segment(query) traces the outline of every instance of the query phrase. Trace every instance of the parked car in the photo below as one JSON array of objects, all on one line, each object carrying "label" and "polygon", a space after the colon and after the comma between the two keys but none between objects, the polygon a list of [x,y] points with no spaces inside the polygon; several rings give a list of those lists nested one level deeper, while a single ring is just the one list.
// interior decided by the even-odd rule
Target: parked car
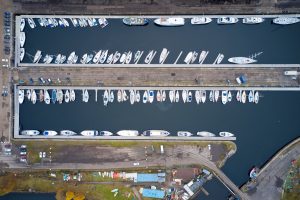
[{"label": "parked car", "polygon": [[27,162],[27,155],[21,155],[20,158],[20,162]]},{"label": "parked car", "polygon": [[40,77],[39,80],[41,84],[45,84],[47,82],[42,78],[44,77]]},{"label": "parked car", "polygon": [[4,151],[5,155],[11,155],[11,149],[12,145],[10,144],[5,144],[4,147]]},{"label": "parked car", "polygon": [[27,155],[27,146],[25,145],[21,145],[20,150],[20,155]]}]

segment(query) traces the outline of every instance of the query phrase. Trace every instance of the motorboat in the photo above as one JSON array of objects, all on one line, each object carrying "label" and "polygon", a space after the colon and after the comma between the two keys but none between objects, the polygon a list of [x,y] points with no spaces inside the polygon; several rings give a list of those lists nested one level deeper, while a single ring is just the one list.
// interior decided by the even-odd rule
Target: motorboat
[{"label": "motorboat", "polygon": [[103,96],[103,100],[104,106],[107,106],[109,99],[109,94],[108,90],[105,90]]},{"label": "motorboat", "polygon": [[193,57],[193,53],[195,52],[191,51],[187,54],[187,55],[184,60],[185,63],[188,64],[190,63]]},{"label": "motorboat", "polygon": [[227,98],[228,102],[231,102],[232,100],[232,95],[230,91],[228,91]]},{"label": "motorboat", "polygon": [[216,135],[210,132],[204,131],[199,131],[201,132],[197,132],[198,137],[199,136],[206,137],[215,137]]},{"label": "motorboat", "polygon": [[[51,100],[54,105],[57,100],[57,90],[55,89],[52,90],[51,99]],[[46,103],[46,100],[45,101]]]},{"label": "motorboat", "polygon": [[58,64],[61,64],[65,62],[66,58],[66,56],[65,55],[61,55],[61,58]]},{"label": "motorboat", "polygon": [[20,20],[20,31],[22,32],[24,30],[25,26],[25,20],[26,19],[22,18]]},{"label": "motorboat", "polygon": [[85,130],[80,133],[80,134],[84,136],[94,136],[98,135],[98,131],[96,130]]},{"label": "motorboat", "polygon": [[20,32],[19,34],[20,46],[23,47],[25,43],[26,37],[25,32]]},{"label": "motorboat", "polygon": [[198,91],[197,89],[195,92],[195,99],[197,104],[199,104],[201,100],[200,93],[199,89]]},{"label": "motorboat", "polygon": [[188,103],[192,102],[192,93],[193,92],[189,91],[188,91],[187,95],[188,93],[187,102],[190,102]]},{"label": "motorboat", "polygon": [[57,92],[56,96],[57,98],[58,103],[59,101],[59,104],[62,104],[64,97],[63,91],[60,89],[58,89]]},{"label": "motorboat", "polygon": [[50,104],[50,96],[47,90],[44,90],[44,101],[46,104]]},{"label": "motorboat", "polygon": [[76,18],[71,18],[71,21],[74,27],[78,27],[79,25],[79,24]]},{"label": "motorboat", "polygon": [[70,64],[74,63],[75,58],[76,60],[76,54],[74,50],[73,52],[70,52],[72,53],[68,56],[67,63]]},{"label": "motorboat", "polygon": [[167,131],[163,130],[147,130],[143,132],[143,136],[159,137],[165,137],[171,134]]},{"label": "motorboat", "polygon": [[201,102],[204,103],[206,102],[206,90],[202,90],[201,93]]},{"label": "motorboat", "polygon": [[245,17],[247,18],[243,18],[242,23],[247,24],[258,24],[263,22],[265,20],[263,18],[259,17]]},{"label": "motorboat", "polygon": [[31,100],[31,90],[27,89],[26,92],[26,96],[29,101]]},{"label": "motorboat", "polygon": [[20,62],[24,59],[25,53],[25,49],[24,48],[20,48]]},{"label": "motorboat", "polygon": [[25,94],[24,90],[21,90],[20,88],[18,98],[19,104],[22,104],[24,100],[24,92]]},{"label": "motorboat", "polygon": [[229,91],[226,90],[222,91],[222,103],[225,105],[227,103],[228,99],[227,94],[228,96],[228,92]]},{"label": "motorboat", "polygon": [[67,136],[72,136],[77,135],[77,133],[73,131],[69,130],[62,130],[61,132],[60,130],[60,135]]},{"label": "motorboat", "polygon": [[36,27],[36,25],[33,19],[34,18],[27,18],[28,23],[29,25],[32,29]]},{"label": "motorboat", "polygon": [[164,89],[161,93],[162,98],[161,96],[162,103],[163,102],[165,102],[166,98],[166,93]]},{"label": "motorboat", "polygon": [[61,20],[65,26],[65,27],[69,27],[69,23],[65,18],[61,18]]},{"label": "motorboat", "polygon": [[139,90],[137,90],[136,92],[135,90],[136,98],[135,100],[138,104],[140,102],[140,98],[141,98]]},{"label": "motorboat", "polygon": [[198,56],[198,53],[195,51],[194,50],[192,57],[190,61],[190,63],[194,63],[196,60]]},{"label": "motorboat", "polygon": [[214,92],[211,90],[209,94],[209,99],[212,103],[214,100]]},{"label": "motorboat", "polygon": [[229,132],[221,132],[218,134],[222,137],[234,137],[234,134],[233,134]]},{"label": "motorboat", "polygon": [[243,57],[232,57],[228,59],[228,63],[229,62],[236,64],[249,64],[257,62],[258,61],[251,58]]},{"label": "motorboat", "polygon": [[53,56],[52,55],[48,55],[48,54],[43,58],[43,62],[46,64],[50,64],[52,62],[53,58]]},{"label": "motorboat", "polygon": [[128,52],[124,52],[121,56],[119,61],[121,62],[119,63],[124,63],[126,58],[127,53],[126,55],[126,53]]},{"label": "motorboat", "polygon": [[175,102],[178,103],[180,99],[179,91],[177,90],[175,94]]},{"label": "motorboat", "polygon": [[93,59],[93,63],[97,64],[99,62],[102,51],[103,50],[99,50],[95,55]]},{"label": "motorboat", "polygon": [[294,24],[300,22],[300,19],[296,17],[279,17],[274,19],[273,18],[273,22],[274,24],[285,25]]},{"label": "motorboat", "polygon": [[217,60],[216,59],[216,64],[220,64],[224,58],[224,54],[219,54]]},{"label": "motorboat", "polygon": [[133,52],[129,51],[126,56],[125,63],[128,64],[129,64],[132,58],[132,53]]},{"label": "motorboat", "polygon": [[41,133],[37,130],[23,130],[22,132],[21,130],[21,135],[31,136],[35,136],[40,134]]},{"label": "motorboat", "polygon": [[46,130],[42,132],[42,135],[47,136],[54,136],[59,134],[55,131],[51,130]]},{"label": "motorboat", "polygon": [[112,132],[108,131],[100,131],[97,136],[111,136],[114,134]]},{"label": "motorboat", "polygon": [[175,97],[174,99],[175,95],[174,93],[176,92],[174,90],[170,90],[169,93],[169,98],[171,103],[174,102],[174,101]]},{"label": "motorboat", "polygon": [[144,91],[143,98],[143,103],[147,103],[148,101],[148,91]]},{"label": "motorboat", "polygon": [[254,95],[254,102],[256,105],[259,101],[259,94],[257,90]]},{"label": "motorboat", "polygon": [[111,102],[111,104],[114,100],[114,94],[113,90],[109,92],[109,102]]},{"label": "motorboat", "polygon": [[239,102],[241,102],[241,91],[238,91],[236,95],[236,100]]},{"label": "motorboat", "polygon": [[136,63],[142,54],[142,51],[139,50],[135,52],[137,53],[134,54],[134,63]]},{"label": "motorboat", "polygon": [[247,99],[246,93],[247,92],[243,91],[241,97],[241,99],[242,103],[246,103],[246,97]]},{"label": "motorboat", "polygon": [[68,103],[70,100],[70,94],[69,90],[66,90],[64,97],[66,103]]},{"label": "motorboat", "polygon": [[112,63],[114,55],[112,52],[108,57],[106,61],[107,65],[108,64]]},{"label": "motorboat", "polygon": [[88,54],[86,61],[86,63],[90,63],[93,59],[94,55],[92,54]]},{"label": "motorboat", "polygon": [[41,52],[42,53],[40,50],[37,50],[37,51],[34,57],[33,62],[34,63],[38,63],[42,56]]},{"label": "motorboat", "polygon": [[147,56],[146,55],[145,62],[146,64],[150,63],[151,60],[153,56],[154,52],[152,49],[151,52],[150,50]]},{"label": "motorboat", "polygon": [[135,101],[135,94],[134,90],[130,90],[130,101],[131,105],[133,105]]},{"label": "motorboat", "polygon": [[82,64],[86,64],[87,62],[88,55],[89,54],[85,53],[80,60],[80,61]]},{"label": "motorboat", "polygon": [[165,48],[164,47],[160,55],[159,62],[161,64],[162,64],[164,60],[165,60],[167,55],[168,55],[168,50]]},{"label": "motorboat", "polygon": [[234,24],[238,22],[238,18],[234,17],[221,17],[217,19],[217,23],[220,24]]},{"label": "motorboat", "polygon": [[150,103],[153,103],[154,97],[154,91],[153,90],[149,90],[148,93],[148,99]]},{"label": "motorboat", "polygon": [[39,94],[39,101],[42,102],[44,101],[44,93],[42,89],[40,89]]},{"label": "motorboat", "polygon": [[134,137],[139,135],[139,132],[136,130],[120,130],[122,131],[118,131],[116,134],[120,136],[130,137]]},{"label": "motorboat", "polygon": [[107,58],[108,54],[108,50],[104,50],[104,52],[103,50],[99,60],[100,63],[103,64]]},{"label": "motorboat", "polygon": [[122,20],[124,24],[131,26],[140,26],[147,25],[149,21],[147,20],[149,19],[138,17],[126,17],[128,18],[123,18],[123,20]]},{"label": "motorboat", "polygon": [[199,62],[201,65],[204,61],[204,60],[206,57],[208,53],[208,51],[201,51],[200,55],[199,56]]},{"label": "motorboat", "polygon": [[83,91],[83,102],[87,103],[89,99],[89,94],[87,89],[86,89],[84,90]]},{"label": "motorboat", "polygon": [[60,64],[62,58],[62,54],[58,54],[55,59],[54,63],[56,64]]},{"label": "motorboat", "polygon": [[122,101],[122,91],[120,90],[118,90],[117,95],[117,101],[120,102]]},{"label": "motorboat", "polygon": [[214,92],[214,101],[217,102],[219,97],[219,92],[220,91],[216,90]]},{"label": "motorboat", "polygon": [[208,17],[204,17],[205,16],[201,17],[193,17],[191,20],[191,24],[196,25],[203,24],[207,24],[213,21],[212,20],[212,19]]},{"label": "motorboat", "polygon": [[31,92],[31,100],[33,104],[35,104],[37,100],[37,96],[35,91],[34,88]]},{"label": "motorboat", "polygon": [[155,18],[154,23],[160,26],[182,26],[186,23],[185,22],[184,18],[178,17],[164,17],[160,18],[156,19]]},{"label": "motorboat", "polygon": [[126,90],[123,90],[122,97],[124,98],[121,100],[126,101],[127,101],[129,97],[127,95]]},{"label": "motorboat", "polygon": [[193,135],[193,134],[187,131],[178,131],[177,134],[177,136],[182,137],[189,137]]},{"label": "motorboat", "polygon": [[161,97],[161,93],[158,89],[156,96],[157,102],[161,102],[162,98]]},{"label": "motorboat", "polygon": [[113,61],[112,61],[114,65],[116,62],[118,62],[119,58],[120,60],[121,54],[117,51],[116,51],[113,57]]},{"label": "motorboat", "polygon": [[254,102],[254,92],[252,91],[250,91],[248,97],[248,99],[249,103]]},{"label": "motorboat", "polygon": [[182,98],[184,103],[186,103],[188,94],[187,90],[183,90],[182,93]]},{"label": "motorboat", "polygon": [[108,22],[106,18],[99,18],[98,21],[100,27],[103,28],[107,26],[108,24]]}]

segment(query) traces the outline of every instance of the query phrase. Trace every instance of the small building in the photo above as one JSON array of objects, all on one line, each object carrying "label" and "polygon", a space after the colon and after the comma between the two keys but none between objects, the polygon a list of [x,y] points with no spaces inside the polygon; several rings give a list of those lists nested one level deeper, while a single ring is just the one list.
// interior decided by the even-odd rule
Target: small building
[{"label": "small building", "polygon": [[143,197],[151,198],[162,199],[164,198],[165,194],[166,193],[162,190],[160,190],[146,189],[144,187],[142,194]]},{"label": "small building", "polygon": [[140,173],[142,174],[137,174],[137,177],[135,181],[133,182],[156,182],[160,183],[165,182],[165,173],[152,174]]},{"label": "small building", "polygon": [[200,170],[197,168],[178,168],[180,169],[173,170],[172,173],[173,177],[173,181],[174,181],[180,185],[182,185],[184,183],[188,183],[190,180],[196,178],[198,174],[199,176]]}]

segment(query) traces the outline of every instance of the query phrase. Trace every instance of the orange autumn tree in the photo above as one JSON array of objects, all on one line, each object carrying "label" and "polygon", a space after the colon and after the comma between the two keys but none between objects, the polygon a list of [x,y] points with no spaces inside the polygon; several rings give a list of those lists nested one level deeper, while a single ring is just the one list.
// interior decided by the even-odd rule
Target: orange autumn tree
[{"label": "orange autumn tree", "polygon": [[70,191],[69,191],[67,192],[66,193],[66,200],[71,200],[75,197],[74,192]]},{"label": "orange autumn tree", "polygon": [[84,200],[85,198],[85,196],[81,193],[80,193],[74,197],[74,200]]}]

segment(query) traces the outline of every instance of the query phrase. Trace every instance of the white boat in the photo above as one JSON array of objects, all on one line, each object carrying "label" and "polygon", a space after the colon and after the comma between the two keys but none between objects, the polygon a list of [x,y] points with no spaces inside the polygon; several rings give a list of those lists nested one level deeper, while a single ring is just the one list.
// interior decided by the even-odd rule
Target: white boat
[{"label": "white boat", "polygon": [[60,130],[60,135],[66,136],[70,136],[77,135],[77,133],[73,131],[69,130],[62,130],[61,132]]},{"label": "white boat", "polygon": [[178,103],[180,99],[179,91],[177,90],[175,94],[175,102]]},{"label": "white boat", "polygon": [[105,90],[103,96],[103,100],[104,106],[107,106],[109,99],[109,95],[108,90]]},{"label": "white boat", "polygon": [[174,99],[175,93],[174,95],[175,91],[174,90],[170,90],[169,93],[169,98],[171,103],[174,102],[174,101],[175,97]]},{"label": "white boat", "polygon": [[148,99],[150,103],[153,103],[154,97],[154,91],[153,90],[149,90],[148,93]]},{"label": "white boat", "polygon": [[55,131],[51,130],[46,130],[41,133],[45,136],[54,136],[59,134]]},{"label": "white boat", "polygon": [[126,56],[125,63],[128,64],[129,64],[132,58],[132,53],[133,52],[129,51]]},{"label": "white boat", "polygon": [[42,53],[40,50],[37,50],[37,51],[34,57],[33,62],[34,63],[38,63],[42,56],[41,52]]},{"label": "white boat", "polygon": [[147,103],[148,101],[148,91],[144,91],[143,98],[143,103]]},{"label": "white boat", "polygon": [[232,95],[230,91],[228,91],[227,98],[228,102],[231,102],[232,100]]},{"label": "white boat", "polygon": [[214,100],[214,92],[211,90],[209,94],[209,99],[212,103]]},{"label": "white boat", "polygon": [[254,97],[254,102],[256,105],[259,101],[259,95],[258,91],[256,91]]},{"label": "white boat", "polygon": [[33,104],[35,104],[37,100],[37,96],[35,91],[34,88],[31,92],[31,100]]},{"label": "white boat", "polygon": [[122,131],[118,131],[116,134],[120,136],[130,137],[134,137],[139,135],[138,131],[136,130],[120,130]]},{"label": "white boat", "polygon": [[241,97],[241,99],[242,103],[246,103],[246,99],[247,95],[246,97],[246,93],[247,92],[243,91]]},{"label": "white boat", "polygon": [[46,104],[50,104],[50,96],[47,90],[44,90],[44,101]]},{"label": "white boat", "polygon": [[148,64],[152,58],[154,53],[154,51],[153,50],[149,51],[149,52],[145,59],[145,63]]},{"label": "white boat", "polygon": [[192,102],[192,92],[191,91],[188,91],[187,95],[188,94],[187,98],[187,102],[190,102],[188,103]]},{"label": "white boat", "polygon": [[62,58],[62,54],[58,54],[55,59],[54,63],[56,64],[60,64]]},{"label": "white boat", "polygon": [[131,89],[130,92],[130,96],[129,94],[130,98],[130,102],[132,106],[133,105],[135,101],[135,94],[134,90]]},{"label": "white boat", "polygon": [[258,24],[263,22],[265,20],[263,18],[259,17],[245,17],[247,18],[243,18],[242,23],[247,24]]},{"label": "white boat", "polygon": [[201,99],[202,103],[205,103],[206,101],[206,90],[202,90],[201,93]]},{"label": "white boat", "polygon": [[87,89],[86,89],[82,91],[83,93],[83,102],[87,103],[89,99],[89,94]]},{"label": "white boat", "polygon": [[23,47],[25,43],[26,37],[25,32],[20,32],[19,35],[20,42],[20,46]]},{"label": "white boat", "polygon": [[222,91],[222,103],[225,105],[227,103],[228,99],[227,94],[228,96],[228,92],[229,91],[226,90]]},{"label": "white boat", "polygon": [[195,92],[195,99],[197,104],[199,104],[201,100],[200,92],[201,91],[197,90]]},{"label": "white boat", "polygon": [[139,49],[134,55],[134,63],[137,62],[142,53]]},{"label": "white boat", "polygon": [[191,19],[191,24],[197,25],[200,24],[207,24],[213,21],[212,20],[212,19],[208,17],[203,17],[205,16],[201,17],[195,17]]},{"label": "white boat", "polygon": [[65,18],[61,18],[62,21],[65,27],[69,27],[69,23]]},{"label": "white boat", "polygon": [[161,26],[182,26],[186,23],[185,22],[184,18],[176,17],[162,17],[164,18],[159,18],[154,20],[154,23]]},{"label": "white boat", "polygon": [[28,23],[29,25],[32,29],[36,27],[36,25],[33,19],[31,18],[27,18]]},{"label": "white boat", "polygon": [[158,89],[156,96],[157,102],[161,102],[162,98],[161,97],[161,93]]},{"label": "white boat", "polygon": [[194,63],[196,60],[198,56],[198,53],[195,51],[194,50],[190,63]]},{"label": "white boat", "polygon": [[48,55],[48,54],[43,58],[43,62],[46,64],[48,64],[52,62],[53,58],[53,56],[52,55]]},{"label": "white boat", "polygon": [[111,102],[111,104],[114,100],[114,92],[112,91],[110,91],[109,96],[109,102]]},{"label": "white boat", "polygon": [[57,92],[57,101],[60,103],[58,104],[62,104],[64,96],[63,91],[60,89],[58,89]]},{"label": "white boat", "polygon": [[24,92],[25,94],[24,90],[21,90],[20,88],[19,93],[18,100],[20,104],[22,104],[24,100]]},{"label": "white boat", "polygon": [[206,137],[215,137],[216,135],[210,132],[204,131],[199,131],[201,132],[197,132],[198,137],[199,136]]},{"label": "white boat", "polygon": [[158,137],[165,137],[171,134],[167,131],[163,130],[147,130],[143,132],[144,137],[145,136]]},{"label": "white boat", "polygon": [[68,103],[70,100],[70,94],[69,90],[66,90],[64,97],[66,103]]},{"label": "white boat", "polygon": [[68,56],[67,63],[69,64],[76,63],[75,60],[76,60],[77,62],[76,57],[78,58],[76,55],[75,51],[71,52],[72,53]]},{"label": "white boat", "polygon": [[140,102],[140,97],[141,99],[140,92],[138,91],[139,90],[135,91],[136,97],[135,101],[138,103]]},{"label": "white boat", "polygon": [[187,90],[183,90],[182,93],[182,98],[184,103],[186,103],[188,94]]},{"label": "white boat", "polygon": [[111,136],[114,134],[112,132],[108,131],[101,131],[99,132],[98,132],[97,136]]},{"label": "white boat", "polygon": [[121,55],[118,51],[116,52],[115,53],[113,57],[113,62],[112,60],[113,64],[114,64],[119,61],[119,60],[121,56]]},{"label": "white boat", "polygon": [[108,64],[112,63],[114,55],[112,52],[107,58],[106,63]]},{"label": "white boat", "polygon": [[74,27],[78,27],[79,26],[78,22],[76,18],[71,18],[71,21]]},{"label": "white boat", "polygon": [[93,63],[95,63],[95,64],[99,62],[102,51],[103,50],[99,50],[95,55],[93,59]]},{"label": "white boat", "polygon": [[161,95],[162,97],[161,98],[164,103],[166,99],[166,94],[165,90],[163,90]]},{"label": "white boat", "polygon": [[273,18],[273,23],[281,25],[285,25],[294,24],[300,22],[300,19],[295,17],[279,17],[274,19]]},{"label": "white boat", "polygon": [[70,101],[75,101],[76,97],[75,91],[72,89],[70,91]]},{"label": "white boat", "polygon": [[80,61],[82,64],[86,64],[87,62],[88,54],[86,54],[88,53],[84,54],[80,60]]},{"label": "white boat", "polygon": [[234,134],[233,134],[229,132],[221,132],[218,134],[222,137],[234,137]]},{"label": "white boat", "polygon": [[190,63],[193,57],[193,53],[195,52],[191,51],[187,54],[187,55],[184,60],[185,63],[188,64]]},{"label": "white boat", "polygon": [[168,50],[165,48],[164,47],[160,55],[159,61],[160,65],[165,59],[168,54]]},{"label": "white boat", "polygon": [[220,24],[233,24],[238,22],[238,18],[232,17],[221,17],[217,19],[217,23]]},{"label": "white boat", "polygon": [[94,136],[98,135],[98,131],[96,130],[85,130],[80,133],[80,134],[84,136]]},{"label": "white boat", "polygon": [[207,53],[207,52],[208,51],[201,51],[200,55],[199,56],[199,61],[198,61],[201,65],[206,57]]},{"label": "white boat", "polygon": [[216,90],[214,92],[214,101],[217,102],[219,97],[219,92],[220,91]]},{"label": "white boat", "polygon": [[20,31],[22,32],[24,30],[25,26],[25,20],[26,19],[22,18],[20,20]]},{"label": "white boat", "polygon": [[249,103],[254,102],[254,95],[253,91],[250,91],[248,97],[248,101],[251,102]]},{"label": "white boat", "polygon": [[126,58],[127,52],[124,52],[121,56],[119,61],[121,62],[119,63],[124,63]]},{"label": "white boat", "polygon": [[243,92],[239,91],[238,91],[236,95],[236,100],[239,102],[241,102],[241,93]]},{"label": "white boat", "polygon": [[101,28],[103,28],[107,26],[108,24],[108,22],[106,18],[100,18],[99,17],[98,22]]},{"label": "white boat", "polygon": [[228,61],[235,64],[248,64],[257,62],[258,61],[251,58],[243,57],[231,57],[233,58],[229,58]]},{"label": "white boat", "polygon": [[99,60],[100,63],[103,64],[107,58],[108,54],[108,50],[104,50],[104,52],[103,50]]},{"label": "white boat", "polygon": [[126,101],[128,100],[128,96],[127,95],[126,90],[123,90],[122,97],[124,98],[121,100]]},{"label": "white boat", "polygon": [[177,136],[182,137],[189,137],[193,135],[193,134],[187,131],[178,131],[177,134]]},{"label": "white boat", "polygon": [[39,94],[39,98],[40,102],[43,102],[44,100],[44,91],[41,89],[40,88]]},{"label": "white boat", "polygon": [[224,57],[224,54],[219,54],[218,58],[217,59],[216,64],[220,64],[222,61]]},{"label": "white boat", "polygon": [[20,63],[22,61],[25,55],[25,49],[24,48],[20,48]]},{"label": "white boat", "polygon": [[120,90],[118,90],[117,95],[117,101],[120,102],[122,101],[122,91]]},{"label": "white boat", "polygon": [[34,136],[38,135],[41,133],[37,130],[23,130],[22,132],[21,130],[21,135]]}]

